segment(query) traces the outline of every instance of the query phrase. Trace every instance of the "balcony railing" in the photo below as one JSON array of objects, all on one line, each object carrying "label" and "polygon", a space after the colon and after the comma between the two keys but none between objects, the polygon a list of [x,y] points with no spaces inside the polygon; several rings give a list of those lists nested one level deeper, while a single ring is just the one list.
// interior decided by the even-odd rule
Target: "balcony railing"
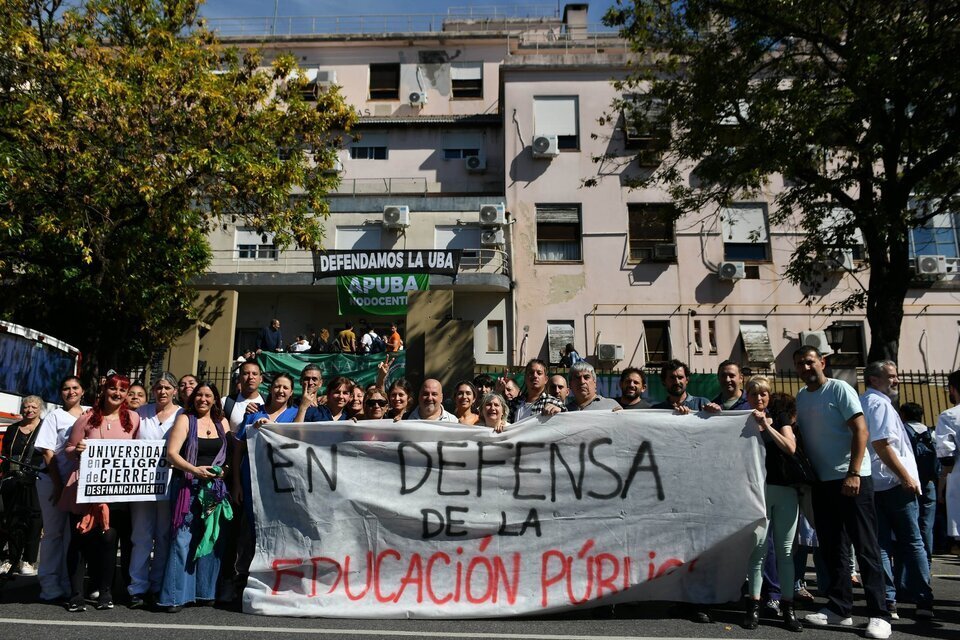
[{"label": "balcony railing", "polygon": [[[445,14],[418,13],[402,14],[296,16],[218,17],[207,18],[208,26],[222,36],[285,36],[331,34],[372,35],[395,33],[429,33],[459,31],[496,33],[521,28],[524,20],[559,20],[556,5],[518,5],[514,6],[489,6],[452,8]],[[517,21],[515,26],[510,21]]]},{"label": "balcony railing", "polygon": [[[238,250],[214,250],[208,272],[217,274],[238,273],[314,273],[314,258],[312,252],[294,249],[280,252],[275,259],[261,258],[252,259],[240,258]],[[458,273],[482,273],[502,275],[509,277],[509,258],[503,249],[479,248],[463,250]]]},{"label": "balcony railing", "polygon": [[361,196],[374,195],[409,194],[423,195],[443,193],[454,194],[488,194],[494,192],[502,192],[503,176],[491,170],[488,180],[480,177],[469,180],[430,180],[420,177],[356,178],[342,179],[341,183],[330,193],[340,196]]}]

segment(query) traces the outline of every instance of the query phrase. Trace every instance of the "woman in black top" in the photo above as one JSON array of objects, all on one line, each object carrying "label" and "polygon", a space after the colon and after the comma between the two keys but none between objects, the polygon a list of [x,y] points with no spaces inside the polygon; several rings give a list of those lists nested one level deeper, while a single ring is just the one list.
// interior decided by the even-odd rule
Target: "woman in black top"
[{"label": "woman in black top", "polygon": [[36,564],[42,526],[40,507],[36,489],[37,471],[43,462],[43,455],[34,446],[44,402],[39,396],[31,395],[23,399],[21,406],[22,420],[7,427],[0,454],[4,457],[0,468],[0,493],[3,502],[2,519],[0,526],[0,551],[6,543],[6,553],[0,565],[0,575],[9,573],[16,568],[22,576],[36,575]]}]

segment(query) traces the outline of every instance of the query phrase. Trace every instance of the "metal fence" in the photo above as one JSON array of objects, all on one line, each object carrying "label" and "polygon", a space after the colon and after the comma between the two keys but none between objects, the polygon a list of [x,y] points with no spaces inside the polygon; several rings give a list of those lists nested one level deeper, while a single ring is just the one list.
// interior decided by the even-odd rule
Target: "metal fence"
[{"label": "metal fence", "polygon": [[[947,393],[947,377],[950,372],[944,371],[923,372],[919,371],[899,371],[899,404],[912,402],[924,407],[924,424],[934,425],[940,413],[952,406]],[[796,372],[768,371],[752,371],[751,374],[761,374],[769,377],[773,392],[784,392],[795,396],[804,385]],[[619,393],[616,389],[616,381],[621,373],[619,369],[597,369],[597,375],[602,394],[614,397]],[[716,373],[712,371],[691,371],[691,386],[717,393]],[[476,374],[485,373],[495,377],[499,377],[508,373],[513,376],[522,378],[522,368],[517,368],[507,371],[504,367],[478,365],[475,369]],[[649,368],[644,371],[650,390],[660,390],[658,368]],[[856,385],[858,392],[862,392],[866,389],[863,379],[862,370],[857,370]],[[547,372],[551,375],[558,374],[566,376],[567,368],[553,367]]]}]

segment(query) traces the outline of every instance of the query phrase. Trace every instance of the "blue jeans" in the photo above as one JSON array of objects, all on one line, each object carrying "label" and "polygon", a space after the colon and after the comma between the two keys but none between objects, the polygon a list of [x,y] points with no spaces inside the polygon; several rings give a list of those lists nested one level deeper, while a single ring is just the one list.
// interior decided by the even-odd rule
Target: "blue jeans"
[{"label": "blue jeans", "polygon": [[[213,552],[198,559],[194,559],[195,550],[202,536],[204,524],[201,518],[199,501],[194,491],[190,512],[185,516],[183,525],[171,534],[170,545],[161,591],[157,604],[161,606],[179,606],[198,601],[213,601],[216,597],[216,588],[224,541],[222,537],[216,541]],[[171,495],[176,496],[184,479],[175,476],[171,483]],[[193,481],[194,490],[198,481]]]},{"label": "blue jeans", "polygon": [[877,531],[883,566],[886,601],[891,602],[897,601],[897,590],[891,558],[903,571],[906,594],[919,608],[931,608],[933,599],[930,583],[930,568],[919,527],[919,504],[916,496],[898,486],[891,489],[875,492],[874,499],[877,515]]}]

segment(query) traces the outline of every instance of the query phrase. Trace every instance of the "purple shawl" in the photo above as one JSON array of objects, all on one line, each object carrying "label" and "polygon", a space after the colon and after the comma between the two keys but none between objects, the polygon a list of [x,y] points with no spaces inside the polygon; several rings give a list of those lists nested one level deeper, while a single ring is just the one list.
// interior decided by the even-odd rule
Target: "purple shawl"
[{"label": "purple shawl", "polygon": [[[185,517],[189,513],[192,500],[191,488],[194,477],[192,473],[184,472],[184,480],[177,495],[172,514],[172,527],[174,531],[183,526]],[[186,446],[185,459],[190,465],[196,465],[198,450],[198,421],[195,415],[189,414],[188,419],[188,434],[185,442]],[[214,460],[214,466],[222,466],[226,459],[227,445],[227,439],[221,421],[215,421],[215,426],[222,443],[220,450]]]}]

